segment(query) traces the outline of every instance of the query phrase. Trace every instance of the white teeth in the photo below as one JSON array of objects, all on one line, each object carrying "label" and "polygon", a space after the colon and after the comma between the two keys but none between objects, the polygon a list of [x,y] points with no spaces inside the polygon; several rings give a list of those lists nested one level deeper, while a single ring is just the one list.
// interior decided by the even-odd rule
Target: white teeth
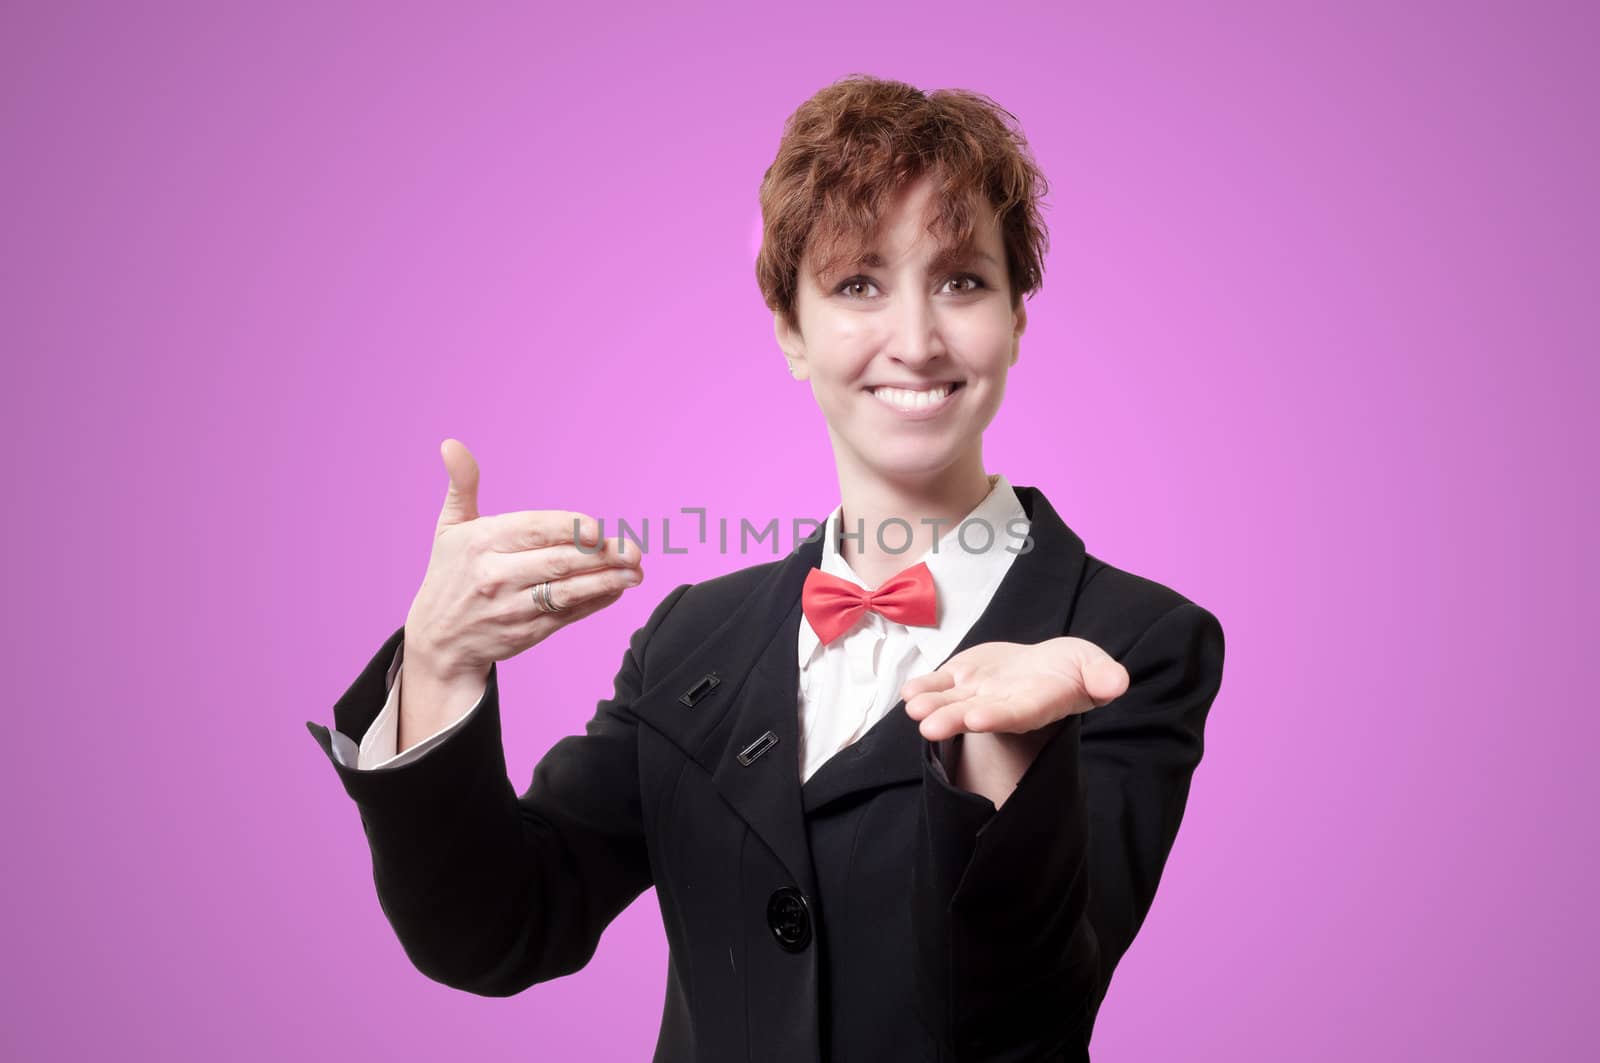
[{"label": "white teeth", "polygon": [[952,389],[948,384],[925,391],[915,391],[886,387],[872,388],[871,393],[876,397],[898,408],[909,410],[915,410],[938,404],[948,396]]}]

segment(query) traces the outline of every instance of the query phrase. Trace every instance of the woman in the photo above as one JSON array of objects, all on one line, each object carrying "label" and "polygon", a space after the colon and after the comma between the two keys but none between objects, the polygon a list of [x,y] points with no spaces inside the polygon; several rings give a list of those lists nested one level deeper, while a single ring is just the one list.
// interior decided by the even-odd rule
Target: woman
[{"label": "woman", "polygon": [[672,956],[656,1060],[1082,1060],[1111,975],[1148,911],[1202,752],[1203,723],[1220,684],[1224,640],[1217,618],[1175,591],[1092,558],[1039,491],[984,472],[981,434],[997,413],[1027,320],[1021,298],[1038,287],[1042,179],[1000,109],[983,97],[855,76],[824,89],[794,113],[761,190],[766,235],[756,269],[790,373],[811,386],[832,442],[842,498],[818,535],[784,558],[672,590],[633,635],[613,687],[585,731],[553,746],[520,798],[507,780],[494,665],[614,601],[643,573],[638,551],[601,543],[593,520],[564,510],[478,516],[476,464],[457,441],[443,444],[451,482],[427,574],[409,613],[334,707],[337,732],[308,724],[362,814],[380,900],[411,960],[429,978],[480,995],[508,995],[583,967],[608,923],[650,885],[656,887]]}]

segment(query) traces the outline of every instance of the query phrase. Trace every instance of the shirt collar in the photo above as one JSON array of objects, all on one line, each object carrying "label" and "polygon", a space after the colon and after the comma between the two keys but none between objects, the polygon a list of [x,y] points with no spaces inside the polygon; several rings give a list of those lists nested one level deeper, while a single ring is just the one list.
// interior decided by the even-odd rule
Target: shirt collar
[{"label": "shirt collar", "polygon": [[[1017,548],[1031,525],[1011,483],[1001,474],[990,474],[991,491],[969,514],[949,527],[936,544],[918,558],[906,560],[905,568],[925,560],[933,578],[939,602],[939,620],[935,626],[906,626],[911,637],[928,660],[942,663],[983,612],[1017,554]],[[837,550],[842,500],[827,517],[820,569],[870,590]],[[807,664],[821,646],[820,639],[802,613],[799,629],[799,661]],[[969,529],[964,539],[958,538],[962,524],[973,519],[987,525]]]}]

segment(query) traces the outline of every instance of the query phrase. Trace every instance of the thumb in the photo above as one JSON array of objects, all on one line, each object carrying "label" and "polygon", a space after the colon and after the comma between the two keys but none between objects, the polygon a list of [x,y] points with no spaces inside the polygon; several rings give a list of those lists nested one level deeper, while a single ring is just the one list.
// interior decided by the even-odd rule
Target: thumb
[{"label": "thumb", "polygon": [[441,444],[440,452],[449,476],[449,485],[446,498],[438,522],[440,528],[478,519],[477,496],[479,476],[478,467],[466,445],[450,437]]},{"label": "thumb", "polygon": [[1086,691],[1098,708],[1122,696],[1128,689],[1131,677],[1124,666],[1109,655],[1102,652],[1084,668],[1083,674]]}]

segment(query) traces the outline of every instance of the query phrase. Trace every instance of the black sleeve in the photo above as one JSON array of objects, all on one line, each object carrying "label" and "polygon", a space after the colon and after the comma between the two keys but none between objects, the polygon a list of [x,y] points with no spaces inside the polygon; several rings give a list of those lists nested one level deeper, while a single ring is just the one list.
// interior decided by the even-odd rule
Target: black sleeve
[{"label": "black sleeve", "polygon": [[[583,735],[563,737],[536,765],[530,786],[519,798],[508,778],[502,739],[495,664],[489,669],[486,691],[472,718],[424,757],[398,767],[358,771],[333,757],[328,727],[306,722],[357,808],[370,850],[378,900],[408,957],[422,974],[445,985],[484,996],[509,996],[537,983],[578,971],[593,956],[603,929],[652,883],[638,791],[635,719],[629,710],[644,687],[644,661],[651,636],[690,585],[684,583],[668,594],[631,638],[609,699],[600,702]],[[345,734],[362,734],[384,705],[387,666],[404,635],[403,627],[390,636],[334,707],[335,726]]]},{"label": "black sleeve", "polygon": [[1162,867],[1175,839],[1193,772],[1201,757],[1203,723],[1220,686],[1224,635],[1214,615],[1185,601],[1153,623],[1118,660],[1130,671],[1130,688],[1113,703],[1062,719],[999,810],[989,799],[954,787],[931,744],[925,742],[923,819],[919,826],[913,911],[918,937],[918,997],[924,1019],[960,1061],[1044,1060],[1075,1040],[1098,1009],[1115,968],[1151,906]]}]

